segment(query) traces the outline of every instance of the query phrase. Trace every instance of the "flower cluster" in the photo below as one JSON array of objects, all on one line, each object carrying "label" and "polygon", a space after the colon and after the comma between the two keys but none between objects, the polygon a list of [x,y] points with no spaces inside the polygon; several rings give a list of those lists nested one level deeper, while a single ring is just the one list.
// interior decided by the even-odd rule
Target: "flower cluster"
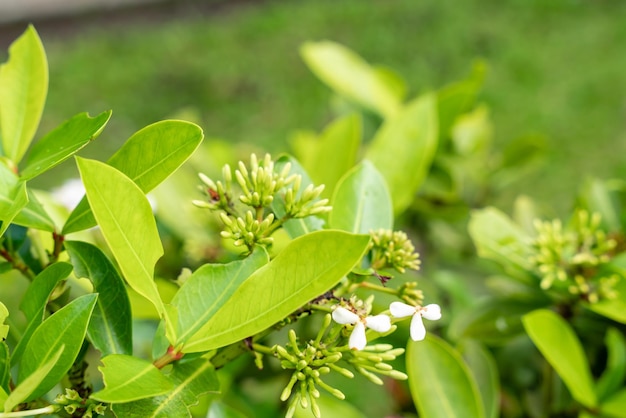
[{"label": "flower cluster", "polygon": [[608,263],[617,244],[615,240],[608,238],[606,233],[600,229],[601,223],[600,214],[596,213],[591,214],[584,210],[579,210],[575,214],[571,224],[564,227],[559,220],[547,221],[536,220],[534,224],[537,234],[531,245],[534,253],[528,257],[541,277],[540,285],[541,289],[564,289],[571,294],[578,295],[592,303],[615,296],[613,288],[618,279],[614,274],[604,275],[600,273],[604,264]]},{"label": "flower cluster", "polygon": [[268,245],[272,243],[272,233],[290,219],[307,217],[328,212],[331,208],[328,204],[328,199],[320,199],[324,186],[307,185],[302,191],[302,176],[298,174],[290,174],[291,165],[288,161],[278,170],[270,155],[266,154],[260,162],[256,155],[251,154],[249,166],[241,161],[233,172],[228,164],[222,168],[222,180],[214,181],[200,172],[199,176],[204,185],[202,189],[206,196],[206,200],[193,200],[194,205],[217,212],[224,228],[221,233],[222,237],[233,240],[235,246],[245,246],[250,250],[255,245]]},{"label": "flower cluster", "polygon": [[100,403],[95,402],[89,399],[82,399],[77,391],[72,389],[66,388],[64,393],[58,395],[55,399],[55,404],[62,406],[65,412],[72,416],[73,416],[77,413],[82,417],[91,418],[94,414],[101,415],[105,415],[106,407]]},{"label": "flower cluster", "polygon": [[370,233],[372,239],[370,244],[371,260],[371,267],[375,270],[379,270],[388,268],[392,268],[403,274],[407,269],[418,270],[420,265],[419,255],[415,250],[414,246],[403,231],[395,231],[380,229]]}]

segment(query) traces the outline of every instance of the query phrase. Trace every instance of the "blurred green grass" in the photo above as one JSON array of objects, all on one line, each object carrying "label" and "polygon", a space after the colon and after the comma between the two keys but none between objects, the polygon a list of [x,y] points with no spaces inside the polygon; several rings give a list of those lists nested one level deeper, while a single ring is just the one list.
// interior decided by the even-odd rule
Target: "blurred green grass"
[{"label": "blurred green grass", "polygon": [[626,176],[626,167],[622,162],[626,144],[626,2],[607,0],[594,1],[570,0],[468,0],[461,2],[449,0],[341,0],[303,0],[295,2],[274,1],[239,3],[214,13],[203,11],[173,18],[122,25],[85,25],[74,36],[44,39],[50,62],[50,90],[41,133],[77,113],[85,110],[93,114],[113,108],[113,119],[101,137],[86,153],[104,159],[128,136],[145,125],[184,112],[195,112],[208,138],[214,137],[247,142],[271,151],[286,150],[286,139],[297,129],[321,129],[331,118],[330,91],[309,72],[298,55],[298,47],[307,40],[329,39],[345,44],[371,63],[386,65],[405,77],[414,95],[464,77],[477,57],[486,59],[490,68],[481,100],[489,105],[495,126],[496,142],[500,145],[526,133],[544,133],[550,142],[545,169],[523,180],[510,194],[510,198],[524,192],[560,210],[568,208],[575,190],[586,176]]}]

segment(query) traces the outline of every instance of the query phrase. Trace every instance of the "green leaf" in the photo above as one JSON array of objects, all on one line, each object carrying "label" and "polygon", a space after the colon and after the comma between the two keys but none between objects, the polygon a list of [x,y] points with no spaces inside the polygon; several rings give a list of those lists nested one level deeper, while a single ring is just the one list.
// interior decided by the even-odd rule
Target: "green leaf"
[{"label": "green leaf", "polygon": [[[283,228],[292,239],[314,231],[321,230],[326,222],[318,216],[313,215],[304,218],[290,219],[283,224]],[[276,160],[275,169],[278,173],[282,170],[285,164],[290,163],[291,167],[290,174],[299,174],[302,178],[300,190],[304,190],[308,185],[313,184],[307,172],[299,163],[296,159],[288,155],[283,155]],[[285,215],[284,202],[279,199],[275,199],[272,204],[272,208],[278,219]]]},{"label": "green leaf", "polygon": [[310,155],[308,159],[307,171],[316,185],[326,185],[322,196],[330,197],[339,179],[355,164],[362,135],[362,124],[360,116],[355,113],[333,121],[324,131],[316,142],[307,151]]},{"label": "green leaf", "polygon": [[115,404],[111,407],[117,416],[151,418],[192,417],[189,408],[197,403],[200,396],[210,392],[216,393],[219,389],[219,383],[214,369],[210,361],[202,358],[198,358],[192,361],[175,363],[172,372],[167,376],[174,385],[175,389],[164,395],[142,399],[134,402]]},{"label": "green leaf", "polygon": [[381,74],[358,55],[344,46],[330,41],[308,42],[301,47],[301,55],[305,62],[311,70],[319,79],[345,98],[358,104],[385,117],[394,116],[399,110],[401,106],[401,101],[396,88],[391,86]]},{"label": "green leaf", "polygon": [[19,182],[10,193],[9,198],[11,202],[8,208],[4,207],[8,210],[0,214],[0,220],[2,221],[2,225],[0,228],[0,237],[4,235],[4,234],[15,218],[28,203],[28,195],[26,185],[26,183]]},{"label": "green leaf", "polygon": [[65,245],[74,268],[76,276],[88,278],[92,282],[94,289],[99,295],[87,332],[88,337],[92,344],[105,356],[112,354],[132,354],[132,317],[130,303],[123,280],[107,256],[97,247],[89,243],[77,241],[66,241]]},{"label": "green leaf", "polygon": [[[9,384],[11,376],[10,371],[11,371],[10,356],[9,347],[4,341],[0,341],[0,389],[3,389],[8,394],[10,388]],[[1,406],[4,402],[0,402]],[[5,306],[1,304],[1,302],[0,305]]]},{"label": "green leaf", "polygon": [[445,138],[450,135],[450,130],[457,117],[463,113],[469,110],[474,103],[477,95],[482,87],[484,80],[486,70],[486,66],[484,62],[478,61],[474,65],[471,73],[467,79],[447,85],[437,93],[437,103],[439,119],[439,131],[441,136]]},{"label": "green leaf", "polygon": [[258,247],[251,255],[244,259],[225,264],[207,264],[201,267],[192,274],[172,299],[171,304],[178,309],[178,339],[175,345],[183,344],[197,332],[228,300],[242,283],[257,270],[269,262],[269,258],[264,248]]},{"label": "green leaf", "polygon": [[[626,280],[623,275],[619,277],[618,282],[614,285],[613,289],[618,295],[612,299],[605,299],[593,304],[585,304],[586,307],[596,313],[623,324],[626,324]],[[620,270],[626,272],[622,266],[618,266],[614,264],[618,261],[618,257],[621,259],[623,257],[617,256],[612,262],[612,267]]]},{"label": "green leaf", "polygon": [[103,376],[105,388],[91,395],[90,398],[102,402],[119,403],[135,401],[141,399],[165,394],[171,391],[174,387],[173,383],[166,377],[151,363],[145,360],[132,356],[121,354],[114,354],[104,357],[102,360],[104,367],[98,367]]},{"label": "green leaf", "polygon": [[419,342],[409,341],[406,357],[410,391],[420,416],[431,418],[463,418],[467,417],[480,418],[486,417],[477,384],[470,371],[458,352],[438,337],[427,335],[426,339]]},{"label": "green leaf", "polygon": [[64,262],[58,262],[49,266],[36,276],[25,292],[20,304],[20,308],[26,317],[28,324],[12,354],[12,364],[17,364],[21,358],[27,344],[30,340],[32,335],[44,320],[47,304],[50,296],[59,282],[67,278],[72,271],[72,266]]},{"label": "green leaf", "polygon": [[393,228],[393,209],[390,195],[383,177],[369,161],[365,160],[345,175],[338,184],[332,200],[332,211],[329,216],[329,226],[334,229],[339,229],[354,233],[368,233],[372,230]]},{"label": "green leaf", "polygon": [[55,231],[55,224],[43,208],[31,191],[27,189],[27,201],[26,205],[22,207],[20,212],[16,215],[15,212],[21,205],[20,200],[24,199],[22,187],[16,174],[11,171],[8,167],[0,162],[0,219],[4,222],[10,222],[19,225],[51,232]]},{"label": "green leaf", "polygon": [[474,340],[464,340],[459,348],[462,355],[472,373],[481,396],[486,418],[496,418],[500,416],[499,412],[500,392],[499,378],[497,366],[490,352],[482,345]]},{"label": "green leaf", "polygon": [[606,367],[596,384],[596,392],[601,401],[607,398],[620,388],[626,376],[626,339],[622,333],[616,328],[608,328],[605,338],[605,342],[608,353],[608,358],[606,363]]},{"label": "green leaf", "polygon": [[434,94],[426,94],[407,104],[398,115],[385,121],[374,137],[367,150],[366,157],[372,162],[385,178],[391,194],[395,214],[399,214],[407,208],[414,199],[415,194],[423,182],[431,166],[438,143],[436,103]]},{"label": "green leaf", "polygon": [[613,190],[611,190],[607,182],[597,179],[592,179],[587,181],[581,194],[578,199],[580,205],[587,209],[590,212],[596,212],[600,214],[602,219],[602,227],[610,232],[618,232],[622,229],[620,217],[621,208]]},{"label": "green leaf", "polygon": [[9,312],[5,305],[1,302],[0,303],[0,341],[1,341],[5,340],[8,334],[9,329],[9,325],[4,324],[4,322],[9,315]]},{"label": "green leaf", "polygon": [[600,406],[600,411],[604,414],[608,414],[612,418],[626,418],[626,389],[623,389],[617,393],[605,402]]},{"label": "green leaf", "polygon": [[37,328],[28,342],[21,361],[17,380],[21,383],[32,374],[42,367],[59,352],[61,346],[65,346],[65,349],[46,376],[33,391],[26,400],[35,399],[45,394],[61,380],[71,367],[79,352],[85,337],[87,326],[97,298],[97,294],[87,294],[76,299],[53,314]]},{"label": "green leaf", "polygon": [[246,418],[246,415],[236,410],[223,402],[219,400],[212,401],[206,418]]},{"label": "green leaf", "polygon": [[[118,170],[101,162],[77,157],[77,162],[91,208],[104,237],[129,285],[137,292],[153,303],[162,318],[166,318],[167,314],[154,281],[154,267],[157,261],[163,254],[163,250],[149,202],[138,186]],[[170,321],[166,319],[166,324],[171,327]],[[173,338],[173,334],[168,334]]]},{"label": "green leaf", "polygon": [[[322,393],[321,397],[316,400],[322,417],[327,418],[365,418],[365,415],[358,409],[346,401]],[[302,408],[301,406],[297,406],[294,414],[294,418],[316,418],[310,407]]]},{"label": "green leaf", "polygon": [[33,26],[29,26],[25,32],[12,44],[9,50],[9,60],[0,67],[0,133],[4,155],[17,164],[26,152],[36,132],[45,103],[48,86],[48,69],[46,55],[40,39]]},{"label": "green leaf", "polygon": [[41,387],[49,378],[49,374],[61,360],[61,358],[65,351],[65,344],[61,344],[55,348],[55,351],[50,353],[50,356],[36,369],[27,377],[21,381],[4,402],[4,411],[6,412],[10,411],[17,405],[30,399],[36,398],[38,396],[33,396],[33,392]]},{"label": "green leaf", "polygon": [[541,307],[549,306],[550,302],[549,298],[539,298],[531,300],[525,300],[512,297],[505,298],[493,298],[485,299],[455,316],[449,328],[449,336],[454,340],[465,338],[472,338],[488,344],[499,345],[505,343],[518,336],[524,332],[521,316]]},{"label": "green leaf", "polygon": [[200,352],[224,346],[238,341],[262,331],[289,315],[306,303],[327,291],[334,286],[360,261],[366,250],[369,240],[368,236],[350,234],[340,231],[327,230],[314,232],[295,239],[269,263],[256,271],[242,284],[232,296],[188,342],[183,348],[182,352]]},{"label": "green leaf", "polygon": [[514,277],[526,281],[530,280],[525,272],[533,268],[528,258],[530,252],[529,237],[520,226],[516,224],[504,213],[493,207],[488,207],[483,209],[472,211],[468,227],[470,235],[476,247],[479,256],[495,261]]},{"label": "green leaf", "polygon": [[[574,399],[588,407],[594,407],[598,404],[589,366],[580,342],[569,324],[555,313],[544,309],[539,309],[523,316],[522,321],[528,335],[546,359],[559,375],[568,388]],[[567,350],[562,349],[567,346]]]},{"label": "green leaf", "polygon": [[[145,127],[133,134],[115,154],[109,159],[107,163],[121,172],[137,184],[143,193],[149,192],[179,168],[191,155],[197,149],[203,138],[203,132],[198,126],[189,122],[168,120],[158,122]],[[63,229],[64,234],[78,231],[95,226],[96,222],[86,199],[83,199],[70,215]]]},{"label": "green leaf", "polygon": [[86,113],[79,114],[68,120],[45,136],[35,144],[29,154],[26,166],[21,174],[22,181],[28,180],[37,176],[64,161],[85,146],[99,135],[110,118],[112,111],[106,111],[97,116],[92,118]]}]

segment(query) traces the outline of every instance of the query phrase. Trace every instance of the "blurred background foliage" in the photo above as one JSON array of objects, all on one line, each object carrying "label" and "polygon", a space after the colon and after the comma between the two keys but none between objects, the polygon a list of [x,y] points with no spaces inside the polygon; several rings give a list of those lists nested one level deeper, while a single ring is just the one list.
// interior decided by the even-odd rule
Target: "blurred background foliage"
[{"label": "blurred background foliage", "polygon": [[[489,65],[480,101],[487,103],[494,126],[496,149],[521,136],[536,134],[547,137],[546,164],[499,197],[505,208],[519,194],[528,194],[561,216],[569,208],[572,194],[587,175],[622,178],[626,170],[620,161],[626,148],[626,80],[623,76],[626,65],[626,3],[618,1],[541,0],[523,1],[468,0],[463,2],[398,0],[371,1],[349,0],[340,1],[306,0],[295,2],[263,1],[206,2],[186,0],[102,15],[94,14],[63,21],[35,23],[44,40],[50,63],[50,92],[40,132],[45,132],[73,115],[86,110],[93,114],[113,108],[113,117],[99,142],[88,148],[87,155],[110,155],[124,140],[141,127],[164,118],[179,117],[199,121],[207,136],[250,144],[263,151],[285,151],[288,139],[299,129],[319,131],[333,117],[330,91],[312,75],[299,56],[299,47],[305,41],[327,39],[342,43],[371,63],[391,67],[407,81],[411,96],[465,77],[478,57]],[[3,36],[6,45],[15,36]],[[61,184],[61,175],[53,181]],[[64,170],[74,170],[68,163]]]}]

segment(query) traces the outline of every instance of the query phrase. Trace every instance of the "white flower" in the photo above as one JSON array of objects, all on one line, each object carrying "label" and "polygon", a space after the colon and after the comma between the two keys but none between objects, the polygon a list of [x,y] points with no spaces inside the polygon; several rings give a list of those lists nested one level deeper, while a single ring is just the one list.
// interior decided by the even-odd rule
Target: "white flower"
[{"label": "white flower", "polygon": [[343,307],[337,307],[332,313],[332,317],[338,324],[354,324],[354,327],[349,339],[349,344],[350,349],[362,350],[367,345],[366,334],[366,327],[381,333],[389,331],[391,328],[391,322],[389,316],[385,315],[380,315],[361,317],[355,313]]},{"label": "white flower", "polygon": [[441,317],[441,310],[439,305],[435,304],[430,304],[422,307],[409,305],[398,301],[390,303],[390,311],[392,315],[397,318],[402,318],[412,316],[410,327],[410,334],[413,341],[420,341],[424,339],[426,334],[426,330],[421,317],[431,320],[439,320]]}]

